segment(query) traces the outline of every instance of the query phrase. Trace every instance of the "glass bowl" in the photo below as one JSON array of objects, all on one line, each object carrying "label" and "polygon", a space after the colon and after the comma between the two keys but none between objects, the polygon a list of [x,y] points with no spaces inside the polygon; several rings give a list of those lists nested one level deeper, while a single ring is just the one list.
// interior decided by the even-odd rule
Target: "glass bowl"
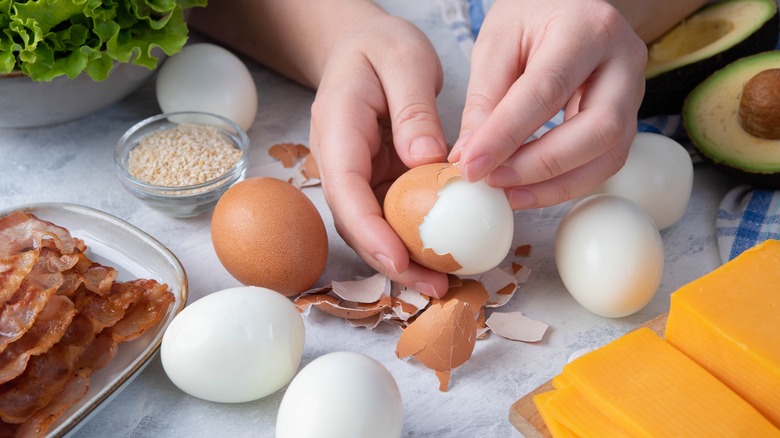
[{"label": "glass bowl", "polygon": [[[165,113],[148,118],[129,128],[116,144],[114,159],[118,177],[125,188],[134,196],[141,200],[150,207],[173,217],[191,217],[212,210],[222,194],[234,184],[244,179],[247,167],[250,142],[245,132],[234,122],[219,115],[195,111],[185,112]],[[131,153],[148,136],[177,128],[189,128],[184,125],[193,125],[198,129],[203,126],[216,131],[215,139],[226,142],[242,153],[237,162],[223,173],[207,181],[190,184],[179,180],[176,185],[152,183],[134,176],[131,172]],[[214,160],[207,152],[196,156],[206,161]],[[191,151],[186,145],[177,145],[174,142],[173,147],[182,146],[180,150]],[[153,165],[151,161],[143,163]]]}]

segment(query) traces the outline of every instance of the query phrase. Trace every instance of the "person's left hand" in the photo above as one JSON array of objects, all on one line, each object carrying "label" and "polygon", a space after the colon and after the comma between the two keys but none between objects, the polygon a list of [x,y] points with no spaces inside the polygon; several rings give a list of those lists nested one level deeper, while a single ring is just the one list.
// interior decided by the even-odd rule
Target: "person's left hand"
[{"label": "person's left hand", "polygon": [[406,247],[384,218],[381,203],[390,184],[408,168],[431,162],[444,162],[447,151],[446,142],[436,108],[435,98],[442,84],[442,71],[435,50],[421,31],[408,22],[381,12],[371,17],[371,22],[362,22],[367,30],[352,34],[340,40],[329,55],[312,108],[310,146],[319,166],[323,188],[339,234],[367,263],[393,280],[431,296],[440,297],[446,293],[448,285],[446,274],[432,271],[411,261]]}]

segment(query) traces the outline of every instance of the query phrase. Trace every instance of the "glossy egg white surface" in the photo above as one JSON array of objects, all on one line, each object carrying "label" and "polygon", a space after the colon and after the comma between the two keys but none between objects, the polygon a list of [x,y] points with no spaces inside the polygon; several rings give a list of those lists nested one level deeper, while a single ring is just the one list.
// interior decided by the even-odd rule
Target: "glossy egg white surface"
[{"label": "glossy egg white surface", "polygon": [[304,324],[299,312],[289,299],[274,291],[258,287],[236,287],[212,293],[188,305],[174,319],[164,334],[161,346],[161,360],[166,374],[177,387],[191,395],[209,401],[228,403],[237,403],[260,399],[275,392],[290,382],[299,367],[304,345]]},{"label": "glossy egg white surface", "polygon": [[419,229],[423,246],[431,249],[438,254],[450,254],[463,268],[452,273],[460,275],[471,275],[485,272],[499,265],[507,255],[512,243],[514,228],[514,214],[503,190],[492,187],[483,181],[471,183],[458,178],[450,181],[438,191],[437,201],[425,217]]},{"label": "glossy egg white surface", "polygon": [[369,356],[357,352],[340,351],[326,354],[315,359],[301,370],[286,389],[277,414],[276,427],[276,438],[396,438],[401,436],[403,428],[403,405],[398,387],[393,377],[383,365]]},{"label": "glossy egg white surface", "polygon": [[632,200],[648,212],[660,230],[667,228],[677,222],[685,213],[689,202],[693,184],[693,165],[688,151],[676,141],[662,134],[649,133],[638,133],[633,140],[626,162],[622,169],[599,186],[591,193],[607,193],[622,196]]},{"label": "glossy egg white surface", "polygon": [[[158,104],[164,113],[187,111],[196,111],[207,112],[223,116],[235,122],[245,131],[249,130],[255,119],[258,108],[258,98],[256,86],[252,76],[247,67],[235,54],[220,46],[208,43],[198,43],[185,46],[180,52],[168,58],[160,67],[156,81],[156,92]],[[191,120],[192,124],[198,120]]]},{"label": "glossy egg white surface", "polygon": [[653,298],[660,284],[664,266],[664,250],[661,236],[649,215],[633,201],[615,195],[597,194],[578,201],[561,219],[555,237],[555,261],[561,279],[573,298],[589,311],[604,317],[624,317],[639,311]]}]

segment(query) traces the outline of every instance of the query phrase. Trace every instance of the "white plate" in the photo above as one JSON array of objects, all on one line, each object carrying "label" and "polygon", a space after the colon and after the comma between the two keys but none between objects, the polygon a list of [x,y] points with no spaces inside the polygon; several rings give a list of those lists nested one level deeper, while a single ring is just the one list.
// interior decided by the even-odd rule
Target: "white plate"
[{"label": "white plate", "polygon": [[84,240],[88,248],[87,254],[91,260],[116,269],[119,273],[118,280],[125,281],[140,278],[153,279],[168,285],[175,298],[175,302],[169,309],[161,322],[133,341],[121,343],[114,359],[104,368],[93,373],[90,377],[90,389],[84,398],[65,412],[53,425],[48,433],[47,437],[60,437],[76,431],[78,425],[127,385],[146,365],[158,350],[165,330],[173,319],[186,305],[188,286],[185,270],[175,255],[157,240],[135,227],[113,216],[85,206],[63,203],[40,203],[23,205],[0,210],[0,217],[17,210],[31,213],[42,219],[68,229],[73,236]]}]

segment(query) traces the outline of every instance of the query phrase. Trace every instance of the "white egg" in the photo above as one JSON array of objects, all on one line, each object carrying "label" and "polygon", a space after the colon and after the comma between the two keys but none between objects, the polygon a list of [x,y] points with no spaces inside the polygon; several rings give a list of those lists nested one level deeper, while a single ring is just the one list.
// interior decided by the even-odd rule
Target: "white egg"
[{"label": "white egg", "polygon": [[647,211],[653,219],[660,231],[675,223],[685,214],[690,198],[693,181],[693,165],[688,151],[676,141],[663,135],[652,133],[638,133],[632,143],[627,160],[623,168],[595,189],[591,193],[607,193],[622,196],[632,200]]},{"label": "white egg", "polygon": [[438,192],[438,198],[418,229],[424,247],[429,248],[438,254],[450,254],[462,268],[452,273],[459,275],[471,275],[485,272],[499,265],[507,255],[512,243],[514,228],[514,214],[503,190],[492,187],[483,181],[471,183],[459,178],[452,178]]},{"label": "white egg", "polygon": [[206,43],[199,43],[186,46],[178,53],[168,58],[159,69],[156,81],[156,91],[158,103],[163,112],[195,111],[208,112],[220,115],[233,121],[246,131],[251,127],[256,117],[258,106],[258,97],[255,83],[247,67],[238,57],[228,50],[217,45]]},{"label": "white egg", "polygon": [[276,438],[338,438],[353,437],[396,438],[401,436],[403,425],[403,405],[397,384],[387,369],[375,359],[359,353],[345,351],[330,353],[319,357],[304,367],[293,380],[286,390],[277,414],[276,427]]},{"label": "white egg", "polygon": [[635,313],[645,306],[654,296],[662,278],[664,263],[664,250],[661,236],[649,215],[633,201],[615,195],[597,194],[578,201],[561,219],[555,237],[555,260],[561,280],[574,299],[589,311],[604,317],[622,317]]},{"label": "white egg", "polygon": [[164,334],[161,346],[161,360],[166,374],[177,387],[193,396],[213,402],[238,403],[259,399],[275,392],[291,381],[300,364],[304,342],[304,324],[296,307],[289,299],[272,290],[256,287],[236,287],[213,293],[190,304],[176,316]]}]

